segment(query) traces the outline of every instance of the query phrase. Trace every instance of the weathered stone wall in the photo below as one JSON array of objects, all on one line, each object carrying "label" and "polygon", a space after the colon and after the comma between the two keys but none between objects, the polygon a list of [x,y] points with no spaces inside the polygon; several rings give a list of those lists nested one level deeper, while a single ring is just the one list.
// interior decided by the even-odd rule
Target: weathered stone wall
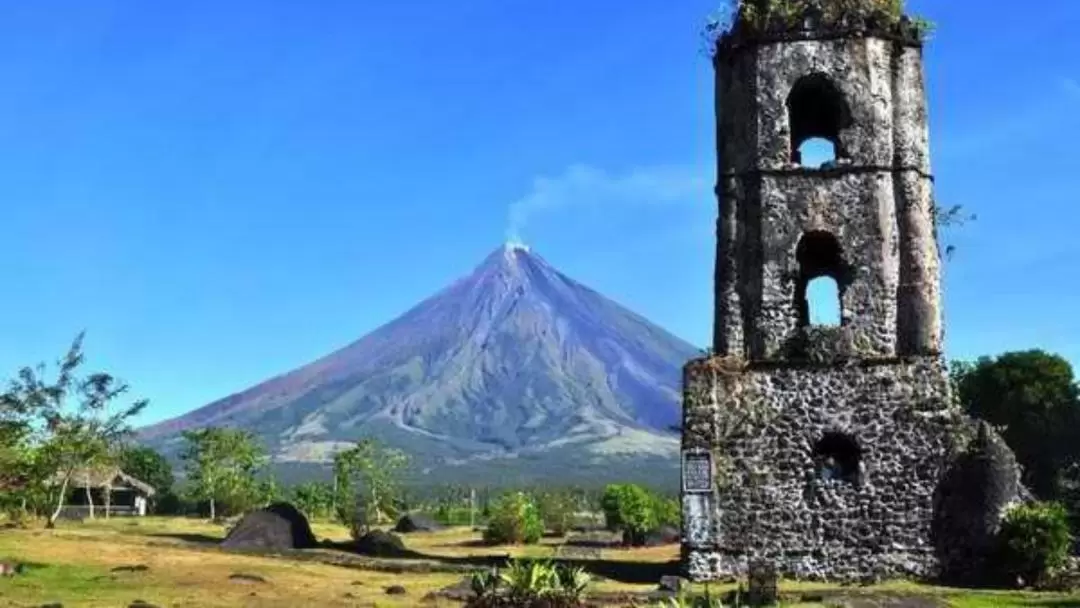
[{"label": "weathered stone wall", "polygon": [[[938,251],[932,212],[932,179],[929,166],[928,135],[920,47],[872,37],[777,42],[747,47],[717,58],[718,196],[720,203],[717,252],[714,348],[718,354],[743,356],[753,360],[784,360],[785,346],[798,326],[795,249],[801,235],[821,230],[836,236],[855,275],[843,294],[842,309],[857,349],[853,356],[886,358],[941,353],[941,324]],[[789,93],[802,77],[820,73],[840,92],[851,120],[836,136],[845,155],[826,171],[801,167],[792,161],[792,129],[789,117]]]},{"label": "weathered stone wall", "polygon": [[[801,578],[844,580],[937,573],[939,555],[932,546],[932,529],[969,540],[973,535],[954,518],[934,519],[935,490],[959,451],[966,422],[952,405],[942,360],[939,259],[935,228],[921,44],[913,40],[878,34],[801,31],[787,39],[728,38],[715,56],[719,204],[713,357],[689,363],[684,372],[683,483],[684,563],[692,579],[710,580],[743,574],[753,559],[773,561],[784,575]],[[820,275],[835,278],[840,291],[841,325],[834,327],[810,327],[806,313],[805,284]],[[838,152],[835,164],[820,169],[801,166],[792,148],[805,137],[831,138]]]},{"label": "weathered stone wall", "polygon": [[[934,493],[942,472],[958,448],[954,440],[961,418],[949,403],[946,375],[938,358],[931,357],[844,366],[752,365],[743,369],[713,360],[694,361],[686,368],[684,449],[710,449],[715,461],[717,492],[684,497],[687,573],[696,580],[712,580],[745,573],[749,558],[774,559],[783,574],[796,578],[844,580],[876,576],[932,575],[936,562],[930,539]],[[820,478],[815,446],[829,432],[854,438],[861,451],[858,481]]]}]

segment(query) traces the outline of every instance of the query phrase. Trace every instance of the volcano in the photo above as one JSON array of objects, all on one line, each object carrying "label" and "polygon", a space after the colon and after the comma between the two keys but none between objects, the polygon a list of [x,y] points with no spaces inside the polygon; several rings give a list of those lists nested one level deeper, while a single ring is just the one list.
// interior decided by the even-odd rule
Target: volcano
[{"label": "volcano", "polygon": [[212,426],[239,427],[260,436],[277,464],[326,464],[335,452],[363,437],[375,437],[410,454],[424,474],[441,478],[495,474],[510,481],[549,475],[605,478],[648,470],[677,470],[678,437],[669,430],[681,422],[680,396],[681,366],[698,352],[694,347],[562,273],[524,246],[507,244],[494,251],[470,273],[387,324],[326,357],[174,419],[139,430],[140,441],[174,454],[183,430]]}]

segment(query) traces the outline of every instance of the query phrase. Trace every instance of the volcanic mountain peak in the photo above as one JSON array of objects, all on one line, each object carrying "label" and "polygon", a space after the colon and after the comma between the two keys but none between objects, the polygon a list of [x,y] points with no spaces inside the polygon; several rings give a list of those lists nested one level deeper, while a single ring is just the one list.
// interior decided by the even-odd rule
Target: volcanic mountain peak
[{"label": "volcanic mountain peak", "polygon": [[677,444],[666,431],[680,419],[679,392],[682,364],[696,353],[693,347],[563,274],[523,244],[507,243],[490,253],[472,272],[370,334],[319,360],[183,416],[142,430],[142,438],[157,443],[173,443],[180,430],[205,426],[236,426],[257,432],[281,460],[325,460],[339,445],[370,434],[441,463],[568,450],[572,445],[598,455],[627,457],[627,447],[641,446],[641,452],[671,452]]}]

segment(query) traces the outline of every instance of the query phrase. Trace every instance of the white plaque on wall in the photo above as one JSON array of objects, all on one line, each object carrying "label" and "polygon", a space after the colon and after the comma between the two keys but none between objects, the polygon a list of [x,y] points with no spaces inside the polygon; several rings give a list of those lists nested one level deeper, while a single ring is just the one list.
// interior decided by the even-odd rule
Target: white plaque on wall
[{"label": "white plaque on wall", "polygon": [[684,493],[712,493],[714,489],[714,480],[712,456],[710,452],[702,450],[683,451],[682,472],[682,487]]}]

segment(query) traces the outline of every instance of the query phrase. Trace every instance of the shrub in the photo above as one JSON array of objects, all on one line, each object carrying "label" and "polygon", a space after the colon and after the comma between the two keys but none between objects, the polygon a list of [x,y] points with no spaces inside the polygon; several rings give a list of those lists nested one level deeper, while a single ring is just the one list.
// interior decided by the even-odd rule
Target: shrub
[{"label": "shrub", "polygon": [[1027,584],[1037,584],[1066,563],[1071,543],[1067,512],[1063,506],[1057,503],[1034,503],[1015,507],[1007,512],[998,535],[1001,553],[1000,565],[1004,574],[1013,579],[1018,578]]},{"label": "shrub", "polygon": [[496,544],[532,544],[538,542],[544,531],[544,526],[535,502],[526,494],[522,492],[515,492],[504,495],[492,506],[490,519],[484,533],[485,542]]},{"label": "shrub", "polygon": [[474,574],[470,581],[475,597],[466,602],[466,608],[512,608],[538,606],[549,608],[576,608],[583,605],[582,597],[592,578],[583,569],[554,564],[548,561],[519,559],[510,561],[504,570]]},{"label": "shrub", "polygon": [[680,528],[682,522],[681,503],[678,499],[666,498],[662,496],[655,496],[654,508],[656,513],[656,518],[658,525],[666,525]]},{"label": "shrub", "polygon": [[657,506],[657,498],[646,489],[635,484],[616,484],[607,487],[602,500],[602,505],[608,530],[622,530],[625,544],[637,546],[644,544],[646,534],[658,527]]},{"label": "shrub", "polygon": [[572,497],[564,492],[546,492],[538,496],[537,505],[546,530],[557,536],[565,536],[570,526],[574,511],[574,505]]}]

